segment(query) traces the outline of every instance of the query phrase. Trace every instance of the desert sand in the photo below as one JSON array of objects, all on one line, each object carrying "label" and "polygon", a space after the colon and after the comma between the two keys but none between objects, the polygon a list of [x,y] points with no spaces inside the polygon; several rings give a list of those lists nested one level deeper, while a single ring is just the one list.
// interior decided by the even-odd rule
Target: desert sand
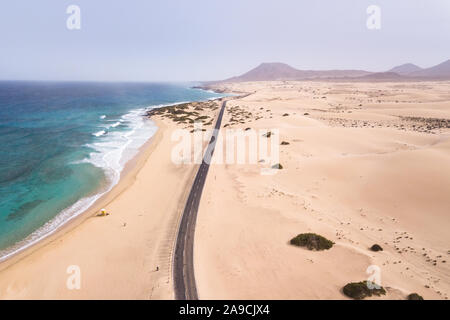
[{"label": "desert sand", "polygon": [[[277,81],[217,84],[212,87],[224,91],[253,92],[247,98],[228,102],[223,122],[224,128],[278,129],[280,136],[267,138],[289,142],[280,146],[280,164],[284,167],[274,175],[261,175],[260,169],[267,164],[213,164],[210,169],[200,205],[195,237],[194,263],[199,299],[348,299],[341,291],[346,283],[367,280],[370,275],[366,271],[372,264],[379,268],[382,285],[388,293],[376,299],[405,299],[408,294],[415,292],[427,299],[448,299],[450,292],[450,138],[450,82],[338,82]],[[330,250],[312,251],[288,244],[297,233],[315,232],[336,243]],[[368,249],[378,243],[384,250],[376,253]]]},{"label": "desert sand", "polygon": [[[261,168],[267,167],[267,161],[254,164],[211,164],[200,206],[195,236],[194,263],[199,299],[347,299],[341,290],[345,284],[368,279],[367,268],[374,265],[380,269],[381,283],[388,293],[380,299],[403,299],[413,291],[428,299],[447,299],[450,292],[450,236],[448,232],[450,224],[450,82],[364,82],[284,82],[255,82],[216,85],[215,90],[252,93],[244,99],[232,99],[228,102],[219,139],[230,128],[271,129],[277,134],[265,139],[288,142],[280,146],[280,162],[283,168],[273,175],[261,175]],[[172,256],[179,219],[197,167],[196,163],[176,164],[170,159],[175,143],[171,138],[174,130],[182,128],[193,132],[193,119],[201,120],[205,130],[212,128],[218,109],[218,103],[184,105],[151,114],[160,129],[129,165],[119,184],[88,211],[49,238],[28,250],[0,264],[0,299],[173,299]],[[315,232],[335,242],[331,250],[313,251],[289,245],[290,238],[304,232]],[[72,265],[79,266],[81,271],[81,290],[69,290],[66,285],[69,275],[66,269]],[[105,217],[96,216],[103,206],[112,214]],[[378,243],[384,250],[376,253],[368,249]]]}]

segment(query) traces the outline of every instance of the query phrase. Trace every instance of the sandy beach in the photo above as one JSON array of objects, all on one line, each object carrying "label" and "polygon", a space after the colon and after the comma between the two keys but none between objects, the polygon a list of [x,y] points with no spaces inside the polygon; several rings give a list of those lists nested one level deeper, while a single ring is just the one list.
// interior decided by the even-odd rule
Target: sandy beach
[{"label": "sandy beach", "polygon": [[[175,130],[184,129],[193,130],[193,123],[180,123],[165,116],[154,115],[150,118],[155,122],[158,128],[157,132],[141,149],[138,155],[128,163],[118,184],[88,210],[49,237],[0,264],[0,299],[173,299],[172,267],[173,249],[180,217],[198,165],[194,163],[177,164],[172,161],[172,149],[177,142],[172,136]],[[179,104],[159,109],[164,110],[180,109],[201,116],[205,128],[211,127],[218,110],[218,102],[214,101]],[[69,266],[78,266],[81,274],[81,288],[69,290],[66,284],[73,272],[68,272]],[[98,215],[103,207],[111,214],[104,217]]]},{"label": "sandy beach", "polygon": [[[37,245],[0,265],[0,299],[170,299],[174,296],[171,281],[171,251],[176,231],[180,209],[183,205],[182,201],[194,171],[194,166],[177,166],[171,163],[171,133],[176,127],[169,122],[157,121],[158,131],[142,149],[141,153],[130,163],[119,184],[87,212],[55,234]],[[72,265],[79,266],[81,273],[81,290],[69,290],[66,285],[68,277],[67,268]],[[96,216],[103,206],[112,214],[106,217]]]},{"label": "sandy beach", "polygon": [[[370,275],[366,271],[371,264],[378,268],[382,285],[388,293],[380,299],[405,299],[408,294],[415,292],[427,299],[448,299],[450,292],[449,232],[450,218],[450,82],[337,82],[277,81],[222,84],[211,87],[219,90],[253,92],[249,97],[228,102],[223,124],[226,128],[279,129],[278,141],[289,143],[280,146],[280,163],[284,168],[274,175],[260,175],[260,167],[265,164],[216,164],[211,166],[200,206],[195,237],[194,262],[199,299],[348,299],[341,291],[347,283],[367,280]],[[330,250],[312,251],[290,245],[289,240],[298,234],[307,232],[319,234],[336,243]],[[384,251],[374,252],[368,249],[378,243]]]}]

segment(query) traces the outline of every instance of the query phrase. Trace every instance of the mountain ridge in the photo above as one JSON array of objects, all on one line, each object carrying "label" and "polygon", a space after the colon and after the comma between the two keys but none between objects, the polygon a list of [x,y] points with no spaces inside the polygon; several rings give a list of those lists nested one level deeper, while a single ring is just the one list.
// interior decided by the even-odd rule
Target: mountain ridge
[{"label": "mountain ridge", "polygon": [[328,80],[337,79],[357,80],[372,79],[399,80],[426,79],[450,80],[450,59],[437,65],[427,68],[422,68],[412,63],[408,63],[396,66],[384,72],[373,72],[362,70],[353,69],[335,70],[299,70],[287,64],[279,62],[265,62],[250,70],[240,75],[223,80],[214,82],[237,82],[260,81],[307,80],[328,79]]},{"label": "mountain ridge", "polygon": [[223,80],[225,82],[263,81],[274,80],[299,80],[317,78],[350,77],[356,77],[366,75],[372,73],[364,70],[302,70],[296,69],[287,64],[279,62],[273,62],[269,63],[265,62],[245,73],[241,75]]},{"label": "mountain ridge", "polygon": [[406,63],[392,68],[386,72],[393,72],[401,75],[405,75],[415,72],[423,70],[423,68],[411,63]]}]

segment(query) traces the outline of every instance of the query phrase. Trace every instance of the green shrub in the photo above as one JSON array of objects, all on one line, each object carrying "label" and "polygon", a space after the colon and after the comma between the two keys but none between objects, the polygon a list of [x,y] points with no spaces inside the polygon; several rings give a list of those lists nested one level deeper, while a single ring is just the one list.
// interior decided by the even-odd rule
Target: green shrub
[{"label": "green shrub", "polygon": [[412,293],[407,296],[407,300],[424,300],[423,297],[416,293]]},{"label": "green shrub", "polygon": [[[349,297],[358,300],[364,299],[366,297],[370,297],[374,295],[378,296],[387,294],[384,288],[373,283],[369,281],[363,281],[359,282],[349,283],[343,287],[343,293]],[[371,285],[372,289],[369,288]]]},{"label": "green shrub", "polygon": [[185,103],[177,105],[176,105],[173,107],[184,110],[185,109],[189,108],[189,103]]},{"label": "green shrub", "polygon": [[383,249],[380,245],[376,244],[375,244],[369,249],[376,252],[379,251],[383,251]]},{"label": "green shrub", "polygon": [[273,165],[271,168],[274,169],[283,169],[283,166],[282,165],[278,163],[278,164]]},{"label": "green shrub", "polygon": [[305,247],[310,250],[317,250],[317,251],[330,249],[333,245],[334,243],[331,241],[322,236],[312,233],[307,233],[303,234],[300,234],[290,240],[290,244],[293,245],[298,246]]}]

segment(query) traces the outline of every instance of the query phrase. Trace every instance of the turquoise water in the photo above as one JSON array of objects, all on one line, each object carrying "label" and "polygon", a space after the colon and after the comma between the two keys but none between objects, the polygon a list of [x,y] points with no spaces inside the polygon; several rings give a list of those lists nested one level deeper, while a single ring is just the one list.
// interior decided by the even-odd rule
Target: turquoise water
[{"label": "turquoise water", "polygon": [[124,165],[157,130],[153,122],[143,117],[145,110],[156,106],[185,101],[204,100],[221,96],[215,93],[190,88],[186,85],[149,83],[73,83],[51,82],[0,82],[0,259],[28,246],[49,234],[93,203],[101,194],[109,190],[118,180]]}]

